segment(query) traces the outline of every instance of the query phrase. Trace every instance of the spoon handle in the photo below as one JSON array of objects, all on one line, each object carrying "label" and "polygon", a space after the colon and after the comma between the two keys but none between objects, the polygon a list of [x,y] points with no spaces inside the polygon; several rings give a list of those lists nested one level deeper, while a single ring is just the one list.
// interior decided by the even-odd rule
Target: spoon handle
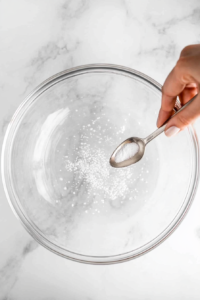
[{"label": "spoon handle", "polygon": [[142,140],[145,142],[146,145],[148,143],[163,132],[164,131],[167,124],[169,120],[179,113],[181,111],[186,107],[195,99],[197,95],[196,95],[190,100],[170,117],[164,124],[148,136]]}]

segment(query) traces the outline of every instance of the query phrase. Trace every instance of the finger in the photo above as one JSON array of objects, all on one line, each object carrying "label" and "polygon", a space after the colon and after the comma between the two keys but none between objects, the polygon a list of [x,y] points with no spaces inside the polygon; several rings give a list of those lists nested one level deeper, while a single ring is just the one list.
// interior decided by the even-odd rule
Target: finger
[{"label": "finger", "polygon": [[168,99],[167,98],[166,96],[165,99],[166,103],[168,100],[169,99],[169,101],[168,105],[170,105],[170,109],[166,109],[161,106],[161,108],[159,112],[157,123],[157,127],[158,127],[162,126],[165,122],[165,121],[169,119],[173,113],[173,108],[175,104],[176,100],[176,98],[175,96],[172,100],[171,97],[168,97]]},{"label": "finger", "polygon": [[190,124],[192,124],[200,115],[200,94],[198,94],[196,98],[184,109],[174,117],[170,120],[168,122],[166,126],[165,132],[166,136],[172,136],[184,129]]},{"label": "finger", "polygon": [[179,96],[179,98],[181,102],[182,106],[183,105],[185,104],[197,94],[198,90],[196,86],[194,87],[187,86],[181,93]]},{"label": "finger", "polygon": [[176,65],[175,67],[170,73],[166,79],[163,86],[162,91],[162,103],[157,122],[157,126],[159,127],[171,116],[176,99],[177,95],[178,95],[183,91],[185,87],[185,83],[181,82],[181,78],[179,69]]}]

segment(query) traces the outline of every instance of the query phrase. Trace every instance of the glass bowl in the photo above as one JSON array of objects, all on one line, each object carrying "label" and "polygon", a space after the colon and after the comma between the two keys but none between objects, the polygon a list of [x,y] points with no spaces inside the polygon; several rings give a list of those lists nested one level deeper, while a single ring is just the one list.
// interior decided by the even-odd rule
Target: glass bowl
[{"label": "glass bowl", "polygon": [[125,261],[140,256],[159,244],[174,230],[186,214],[194,196],[198,179],[198,144],[194,129],[191,126],[173,138],[166,138],[164,133],[148,144],[143,160],[134,165],[121,169],[112,168],[109,164],[109,158],[115,148],[125,139],[132,136],[145,137],[156,129],[156,122],[161,100],[161,85],[145,75],[129,68],[113,65],[104,65],[100,64],[77,67],[60,73],[46,80],[28,96],[15,113],[10,123],[4,140],[2,156],[2,172],[3,182],[7,197],[12,208],[27,230],[38,242],[53,252],[66,258],[81,262],[96,264],[107,264]]}]

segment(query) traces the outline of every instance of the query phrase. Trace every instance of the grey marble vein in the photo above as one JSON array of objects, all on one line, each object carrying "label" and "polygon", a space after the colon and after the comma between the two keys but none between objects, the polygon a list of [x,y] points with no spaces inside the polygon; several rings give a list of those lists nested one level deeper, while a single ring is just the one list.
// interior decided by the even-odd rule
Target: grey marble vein
[{"label": "grey marble vein", "polygon": [[76,1],[70,0],[65,0],[59,9],[62,20],[66,21],[67,19],[78,18],[89,8],[90,2],[89,0],[80,0]]},{"label": "grey marble vein", "polygon": [[27,255],[36,249],[37,249],[38,245],[38,244],[35,240],[31,240],[21,249],[17,251],[17,255],[15,254],[7,260],[3,267],[1,268],[0,273],[0,299],[4,299],[5,297],[9,297],[9,293],[15,285],[18,279],[20,269]]}]

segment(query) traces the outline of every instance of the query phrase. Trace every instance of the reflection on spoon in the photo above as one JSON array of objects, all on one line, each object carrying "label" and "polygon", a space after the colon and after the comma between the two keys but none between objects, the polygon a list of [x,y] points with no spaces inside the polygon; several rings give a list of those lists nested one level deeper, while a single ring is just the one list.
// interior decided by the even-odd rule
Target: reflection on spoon
[{"label": "reflection on spoon", "polygon": [[145,138],[132,137],[127,139],[119,145],[113,153],[110,158],[110,164],[112,167],[119,168],[126,167],[139,161],[143,157],[145,150],[146,145],[152,140],[164,131],[166,126],[167,122],[186,107],[187,106],[195,99],[197,95],[194,96],[194,97],[183,106],[164,123],[164,125],[159,128],[147,137]]}]

